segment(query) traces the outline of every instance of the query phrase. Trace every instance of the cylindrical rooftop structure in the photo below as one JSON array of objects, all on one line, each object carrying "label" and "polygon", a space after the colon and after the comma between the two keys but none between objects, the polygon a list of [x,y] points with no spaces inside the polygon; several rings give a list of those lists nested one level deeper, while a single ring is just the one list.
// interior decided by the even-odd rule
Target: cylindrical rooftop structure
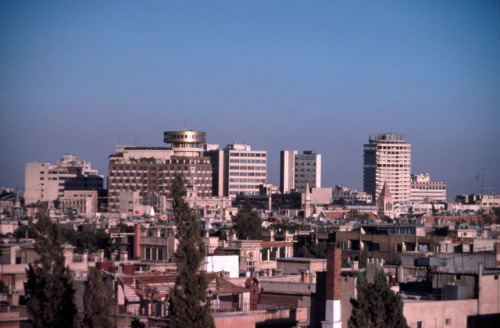
[{"label": "cylindrical rooftop structure", "polygon": [[206,142],[206,132],[194,131],[191,130],[187,131],[164,131],[164,142],[174,151],[174,155],[179,156],[200,156],[203,151],[203,147]]}]

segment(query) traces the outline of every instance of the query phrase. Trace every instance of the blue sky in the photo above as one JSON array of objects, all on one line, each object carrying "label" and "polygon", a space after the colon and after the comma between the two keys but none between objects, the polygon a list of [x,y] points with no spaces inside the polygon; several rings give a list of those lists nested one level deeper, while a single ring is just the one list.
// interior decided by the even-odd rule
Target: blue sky
[{"label": "blue sky", "polygon": [[283,149],[315,150],[323,155],[323,186],[341,184],[362,189],[362,153],[369,134],[390,132],[404,134],[412,145],[412,173],[430,173],[432,181],[447,181],[450,199],[459,193],[476,192],[475,174],[484,174],[486,191],[500,191],[500,1],[201,1],[197,2],[146,0],[142,1],[1,1],[0,9],[0,186],[24,188],[24,164],[33,161],[54,163],[65,153],[75,153],[79,159],[89,160],[102,174],[107,175],[108,155],[114,153],[115,145],[162,146],[163,131],[189,129],[207,131],[208,142],[223,145],[235,142],[251,144],[254,149],[268,150],[268,182],[279,184],[279,151]]}]

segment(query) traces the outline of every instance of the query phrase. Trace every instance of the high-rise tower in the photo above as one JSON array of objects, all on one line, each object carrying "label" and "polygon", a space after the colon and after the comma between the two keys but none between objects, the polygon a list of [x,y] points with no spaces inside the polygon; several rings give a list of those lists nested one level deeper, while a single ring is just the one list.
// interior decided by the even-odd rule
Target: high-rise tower
[{"label": "high-rise tower", "polygon": [[318,154],[313,151],[305,151],[301,154],[298,154],[297,151],[291,151],[283,150],[280,155],[280,189],[282,193],[288,193],[293,189],[299,192],[305,192],[307,183],[311,187],[321,188],[321,154]]},{"label": "high-rise tower", "polygon": [[410,200],[411,180],[411,145],[407,143],[405,135],[389,134],[378,134],[369,136],[369,143],[364,145],[364,164],[363,173],[364,191],[372,195],[376,202],[384,184],[386,182],[395,203],[405,203]]}]

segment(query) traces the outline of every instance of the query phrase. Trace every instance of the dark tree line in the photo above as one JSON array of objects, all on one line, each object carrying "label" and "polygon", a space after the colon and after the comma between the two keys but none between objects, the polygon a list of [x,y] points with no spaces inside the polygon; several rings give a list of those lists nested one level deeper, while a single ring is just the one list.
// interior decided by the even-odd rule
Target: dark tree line
[{"label": "dark tree line", "polygon": [[34,247],[40,258],[29,264],[27,271],[27,281],[25,285],[25,293],[27,301],[27,309],[33,328],[80,327],[86,328],[97,327],[109,328],[113,326],[108,316],[112,300],[111,291],[104,287],[100,272],[94,268],[90,268],[84,295],[84,309],[82,313],[78,313],[75,301],[75,290],[73,273],[65,263],[61,232],[58,224],[54,222],[46,215],[42,213],[39,218],[37,223],[31,226],[31,230],[35,239]]}]

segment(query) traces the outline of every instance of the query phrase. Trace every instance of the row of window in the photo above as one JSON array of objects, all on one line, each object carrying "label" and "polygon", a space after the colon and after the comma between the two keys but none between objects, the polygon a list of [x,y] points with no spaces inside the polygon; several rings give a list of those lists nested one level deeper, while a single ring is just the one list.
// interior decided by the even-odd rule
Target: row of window
[{"label": "row of window", "polygon": [[248,153],[244,152],[246,153],[230,153],[230,157],[266,157],[267,154],[265,153]]},{"label": "row of window", "polygon": [[265,173],[253,172],[230,172],[229,176],[266,176],[266,174]]},{"label": "row of window", "polygon": [[266,180],[264,179],[229,179],[229,182],[233,182],[250,183],[265,183]]},{"label": "row of window", "polygon": [[230,169],[233,170],[265,170],[268,169],[264,166],[230,166]]},{"label": "row of window", "polygon": [[265,164],[266,162],[265,158],[264,160],[255,159],[255,160],[237,159],[232,159],[231,158],[230,163],[240,163],[257,164]]}]

